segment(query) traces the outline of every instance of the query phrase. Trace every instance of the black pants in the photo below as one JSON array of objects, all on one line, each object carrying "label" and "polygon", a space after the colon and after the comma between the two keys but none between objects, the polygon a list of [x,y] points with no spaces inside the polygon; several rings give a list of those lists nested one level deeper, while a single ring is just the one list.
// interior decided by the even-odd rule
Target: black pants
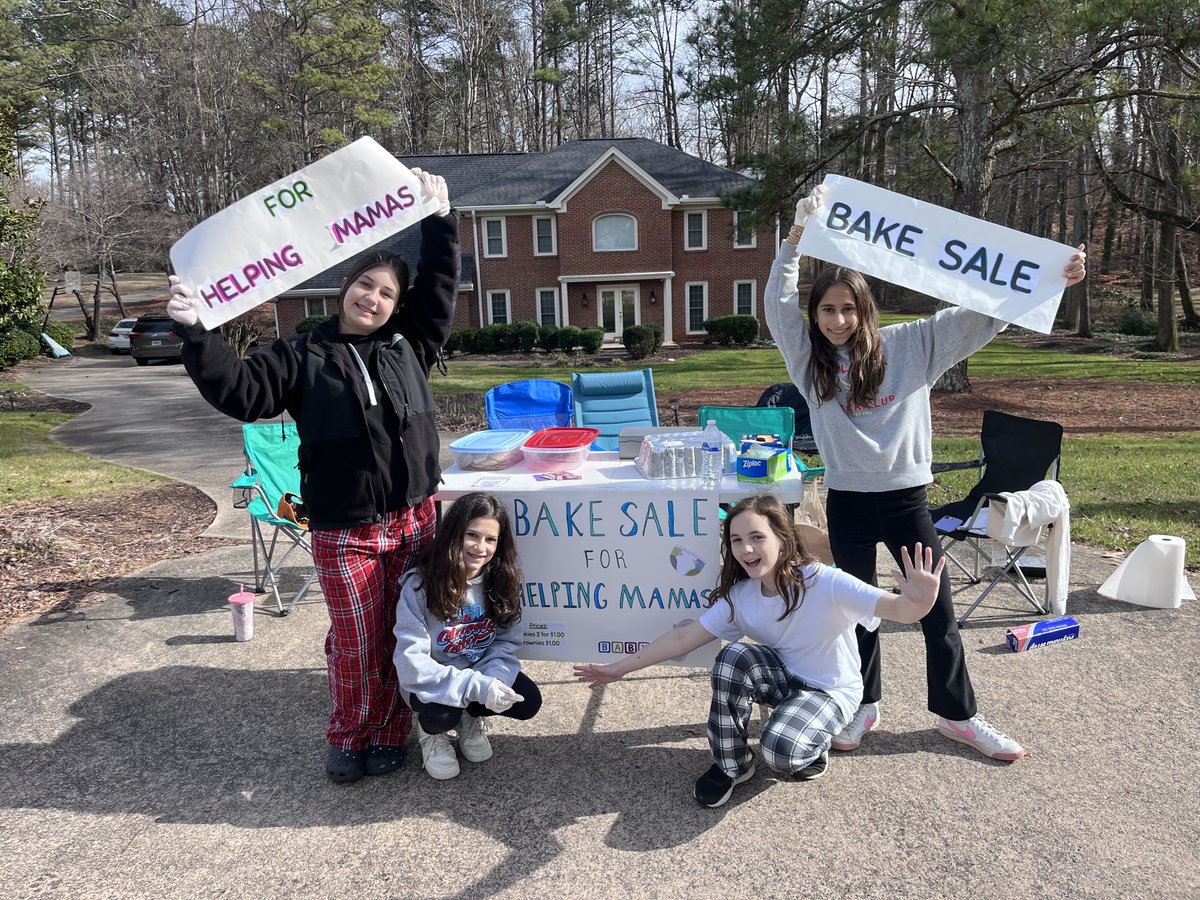
[{"label": "black pants", "polygon": [[[928,508],[925,487],[875,493],[828,490],[827,509],[831,551],[838,567],[866,582],[876,584],[877,543],[884,542],[902,572],[900,548],[907,545],[911,556],[915,542],[933,548],[935,564],[943,556]],[[976,713],[976,703],[965,662],[964,652],[952,602],[948,571],[943,571],[939,593],[933,608],[920,622],[925,639],[928,699],[928,708],[937,715],[956,720],[968,719]],[[864,684],[863,703],[876,702],[881,698],[881,664],[878,633],[859,628],[857,634]]]},{"label": "black pants", "polygon": [[435,703],[425,703],[412,695],[409,706],[418,716],[420,726],[426,734],[438,734],[447,732],[457,727],[464,712],[474,717],[487,717],[497,715],[522,720],[532,719],[538,712],[542,703],[540,691],[536,684],[522,672],[518,672],[512,689],[524,699],[502,713],[496,713],[480,703],[472,702],[464,708]]}]

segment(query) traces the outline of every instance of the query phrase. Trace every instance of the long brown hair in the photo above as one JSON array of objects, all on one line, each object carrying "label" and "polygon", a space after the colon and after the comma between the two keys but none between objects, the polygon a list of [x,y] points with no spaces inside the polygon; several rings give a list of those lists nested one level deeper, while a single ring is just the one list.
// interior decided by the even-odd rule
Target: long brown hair
[{"label": "long brown hair", "polygon": [[737,560],[731,547],[731,529],[736,516],[746,512],[758,513],[766,519],[771,530],[781,542],[780,555],[773,573],[777,587],[784,600],[785,607],[777,621],[782,621],[802,605],[807,586],[800,568],[816,560],[805,548],[797,533],[790,513],[775,494],[757,494],[741,499],[728,513],[722,533],[722,565],[717,588],[708,596],[712,603],[724,598],[730,605],[730,622],[733,616],[732,588],[736,583],[750,578]]},{"label": "long brown hair", "polygon": [[522,576],[508,513],[495,495],[477,492],[462,496],[445,512],[432,540],[422,551],[417,564],[424,586],[427,608],[437,618],[450,619],[457,613],[467,592],[467,581],[463,555],[463,542],[469,523],[477,518],[491,518],[499,524],[499,532],[495,553],[483,570],[483,591],[487,613],[502,627],[520,619],[521,607]]},{"label": "long brown hair", "polygon": [[838,365],[836,349],[820,330],[817,321],[817,309],[826,292],[836,284],[842,284],[850,290],[854,298],[859,323],[848,343],[850,392],[849,401],[851,406],[868,406],[874,402],[884,374],[883,352],[879,335],[878,310],[865,277],[855,270],[838,266],[828,266],[820,272],[813,284],[808,302],[811,353],[808,365],[808,381],[822,400],[834,399],[838,382]]}]

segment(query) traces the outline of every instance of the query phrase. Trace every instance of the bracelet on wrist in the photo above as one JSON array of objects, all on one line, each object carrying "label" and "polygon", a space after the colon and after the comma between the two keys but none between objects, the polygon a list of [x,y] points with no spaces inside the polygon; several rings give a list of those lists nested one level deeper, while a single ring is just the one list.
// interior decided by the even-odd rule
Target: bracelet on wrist
[{"label": "bracelet on wrist", "polygon": [[804,230],[804,225],[793,225],[789,231],[786,239],[791,243],[798,244]]}]

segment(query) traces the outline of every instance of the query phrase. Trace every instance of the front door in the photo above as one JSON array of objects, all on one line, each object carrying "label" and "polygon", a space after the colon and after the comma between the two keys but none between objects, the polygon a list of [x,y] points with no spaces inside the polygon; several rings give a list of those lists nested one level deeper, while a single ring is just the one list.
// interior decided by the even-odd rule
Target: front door
[{"label": "front door", "polygon": [[636,286],[614,286],[599,288],[601,324],[606,342],[618,341],[625,328],[640,323],[640,304]]}]

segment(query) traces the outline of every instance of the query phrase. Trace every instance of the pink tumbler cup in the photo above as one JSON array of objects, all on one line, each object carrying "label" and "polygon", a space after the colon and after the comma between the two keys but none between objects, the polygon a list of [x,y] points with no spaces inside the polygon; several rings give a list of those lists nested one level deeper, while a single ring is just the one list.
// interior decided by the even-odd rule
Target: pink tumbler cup
[{"label": "pink tumbler cup", "polygon": [[248,641],[253,638],[253,619],[255,594],[244,591],[244,585],[240,585],[240,591],[228,597],[228,601],[231,606],[235,637],[236,642]]}]

